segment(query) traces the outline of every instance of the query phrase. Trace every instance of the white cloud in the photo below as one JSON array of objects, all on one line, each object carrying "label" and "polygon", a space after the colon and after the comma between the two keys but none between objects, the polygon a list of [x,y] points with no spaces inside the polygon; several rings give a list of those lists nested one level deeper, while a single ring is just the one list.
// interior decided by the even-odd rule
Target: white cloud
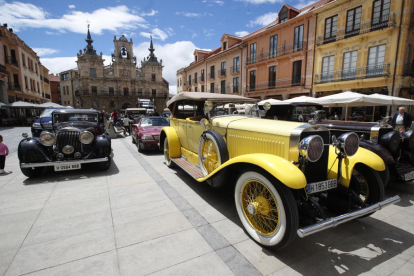
[{"label": "white cloud", "polygon": [[0,17],[2,22],[6,22],[17,31],[20,29],[33,28],[43,28],[80,33],[85,33],[85,21],[91,22],[90,31],[95,34],[100,34],[105,30],[115,31],[135,29],[139,27],[145,26],[146,20],[136,14],[126,6],[121,6],[102,8],[97,9],[91,12],[71,11],[59,18],[51,18],[51,15],[41,8],[32,4],[17,2],[7,3],[0,0]]},{"label": "white cloud", "polygon": [[197,17],[201,17],[202,15],[198,13],[181,12],[180,12],[177,12],[174,14],[179,15],[183,15],[183,16],[192,18]]},{"label": "white cloud", "polygon": [[268,4],[281,3],[285,0],[232,0],[238,2],[243,2],[251,4]]},{"label": "white cloud", "polygon": [[207,37],[215,36],[214,35],[214,29],[205,29],[203,28],[204,35]]},{"label": "white cloud", "polygon": [[152,10],[148,13],[144,13],[146,12],[141,13],[141,16],[144,16],[142,17],[147,16],[153,16],[159,12],[156,10],[150,9]]},{"label": "white cloud", "polygon": [[51,55],[59,52],[59,50],[50,48],[33,48],[33,49],[37,54],[37,55],[41,57],[44,56]]},{"label": "white cloud", "polygon": [[[155,52],[153,53],[157,56],[158,60],[162,60],[164,66],[163,71],[163,77],[169,82],[170,92],[176,93],[176,74],[177,70],[191,63],[194,59],[193,52],[197,47],[190,41],[179,41],[172,44],[166,44],[162,45],[158,44],[154,44]],[[134,53],[137,58],[137,62],[148,56],[149,54],[148,48],[149,44],[148,42],[144,42],[134,46]]]},{"label": "white cloud", "polygon": [[254,20],[250,20],[248,24],[245,26],[252,27],[253,27],[257,25],[264,26],[268,25],[269,24],[274,21],[278,17],[278,13],[277,13],[270,12],[255,18]]},{"label": "white cloud", "polygon": [[170,36],[174,34],[173,30],[172,28],[168,28],[167,27],[166,32],[158,28],[155,28],[150,31],[152,32],[140,32],[140,35],[149,39],[152,34],[153,39],[159,39],[163,41],[167,39]]},{"label": "white cloud", "polygon": [[74,5],[69,5],[69,7],[68,5],[69,9],[75,9],[77,7]]},{"label": "white cloud", "polygon": [[239,31],[235,32],[235,34],[236,36],[243,37],[249,34],[249,32],[245,31]]},{"label": "white cloud", "polygon": [[[208,0],[210,1],[206,0],[202,0],[203,3],[213,3],[220,5],[218,6],[222,6],[224,5],[224,1],[218,0]],[[213,5],[209,4],[208,6],[212,6]]]}]

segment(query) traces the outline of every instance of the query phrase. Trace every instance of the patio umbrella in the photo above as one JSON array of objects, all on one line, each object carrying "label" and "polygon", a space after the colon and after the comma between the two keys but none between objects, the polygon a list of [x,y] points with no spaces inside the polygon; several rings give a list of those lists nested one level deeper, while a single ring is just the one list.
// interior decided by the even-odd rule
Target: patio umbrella
[{"label": "patio umbrella", "polygon": [[45,102],[47,103],[43,103],[38,106],[42,107],[46,107],[44,108],[49,107],[64,107],[56,103],[50,102]]},{"label": "patio umbrella", "polygon": [[4,108],[16,108],[27,109],[38,108],[42,108],[37,104],[26,102],[20,101],[16,101],[18,102],[15,102],[1,106]]},{"label": "patio umbrella", "polygon": [[266,99],[262,101],[261,101],[257,104],[262,105],[267,102],[268,102],[272,104],[274,103],[278,103],[282,102],[281,100],[273,99]]},{"label": "patio umbrella", "polygon": [[391,96],[379,94],[375,93],[376,94],[369,95],[369,97],[382,99],[390,101],[388,105],[414,105],[414,100],[403,98]]},{"label": "patio umbrella", "polygon": [[298,103],[307,103],[318,104],[318,99],[316,98],[305,96],[299,96],[301,97],[297,97],[286,100],[283,102]]}]

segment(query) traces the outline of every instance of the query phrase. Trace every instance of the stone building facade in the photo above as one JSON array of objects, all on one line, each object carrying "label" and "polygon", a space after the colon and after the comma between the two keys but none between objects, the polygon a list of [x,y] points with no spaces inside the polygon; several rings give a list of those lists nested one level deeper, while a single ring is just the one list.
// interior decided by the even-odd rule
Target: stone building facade
[{"label": "stone building facade", "polygon": [[60,73],[61,81],[62,101],[63,105],[70,105],[76,108],[91,108],[99,110],[118,110],[130,107],[136,107],[138,99],[150,99],[156,107],[157,112],[161,113],[165,106],[168,99],[168,89],[165,89],[165,81],[162,77],[162,60],[158,61],[157,57],[154,54],[153,44],[151,39],[149,51],[149,56],[145,58],[138,64],[137,60],[133,52],[133,43],[132,39],[129,40],[123,35],[118,39],[114,36],[114,52],[111,56],[112,60],[110,65],[105,66],[102,52],[98,55],[92,44],[93,41],[88,28],[87,40],[86,38],[87,45],[84,50],[79,52],[77,56],[77,68],[65,71]]}]

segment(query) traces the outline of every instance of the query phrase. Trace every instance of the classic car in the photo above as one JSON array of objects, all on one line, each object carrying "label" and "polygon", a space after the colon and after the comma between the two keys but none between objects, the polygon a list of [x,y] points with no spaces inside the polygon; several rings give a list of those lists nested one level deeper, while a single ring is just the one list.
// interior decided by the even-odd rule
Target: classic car
[{"label": "classic car", "polygon": [[55,171],[59,171],[81,169],[82,164],[93,163],[97,163],[100,169],[105,170],[109,169],[111,162],[111,139],[104,133],[103,124],[103,113],[93,110],[67,109],[59,109],[52,112],[52,126],[51,130],[46,130],[41,133],[39,137],[29,137],[27,133],[23,133],[24,139],[20,141],[18,148],[18,156],[22,173],[28,177],[32,177],[39,176],[45,167],[53,166]]},{"label": "classic car", "polygon": [[52,120],[51,115],[54,110],[61,109],[67,109],[70,107],[52,107],[50,108],[46,108],[41,114],[35,121],[32,125],[31,128],[31,132],[33,137],[39,137],[42,131],[47,130],[51,130],[52,128]]},{"label": "classic car", "polygon": [[[378,172],[385,169],[384,161],[375,154],[358,146],[359,139],[355,133],[349,132],[337,138],[331,138],[328,128],[314,124],[261,119],[257,114],[263,115],[255,104],[246,115],[233,114],[236,104],[254,102],[255,100],[235,95],[196,92],[180,93],[166,103],[172,112],[169,127],[163,127],[159,138],[164,152],[165,163],[169,167],[179,166],[199,182],[206,182],[214,188],[232,184],[237,213],[244,227],[251,237],[259,244],[280,249],[290,244],[297,235],[303,237],[338,225],[353,219],[369,215],[382,208],[400,200],[398,196],[384,200],[384,188]],[[184,106],[193,106],[193,109],[185,109]]]},{"label": "classic car", "polygon": [[[359,146],[375,153],[381,157],[386,165],[386,169],[379,173],[385,186],[390,182],[390,175],[393,180],[406,181],[412,181],[414,178],[414,131],[410,130],[401,134],[396,131],[384,120],[380,122],[364,122],[350,121],[328,120],[324,119],[324,116],[320,116],[316,123],[323,126],[327,127],[333,135],[339,136],[347,132],[352,131],[356,133],[360,138]],[[271,102],[271,107],[266,113],[265,118],[292,121],[306,122],[314,117],[315,112],[322,109],[321,105],[309,103],[291,102]],[[263,105],[266,101],[259,102],[259,108],[263,110]]]},{"label": "classic car", "polygon": [[142,117],[147,115],[147,109],[145,108],[127,108],[125,111],[125,112],[124,116],[128,117],[131,121],[129,122],[132,124],[136,123]]},{"label": "classic car", "polygon": [[137,144],[138,150],[140,152],[147,150],[154,150],[159,148],[159,138],[161,129],[166,126],[169,126],[169,122],[164,117],[158,116],[151,117],[141,117],[137,124],[132,124],[132,142]]}]

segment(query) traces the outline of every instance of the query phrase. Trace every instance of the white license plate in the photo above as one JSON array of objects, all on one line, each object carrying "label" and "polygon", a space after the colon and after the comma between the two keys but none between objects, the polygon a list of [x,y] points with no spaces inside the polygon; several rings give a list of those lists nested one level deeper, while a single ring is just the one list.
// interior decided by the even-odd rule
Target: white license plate
[{"label": "white license plate", "polygon": [[327,190],[336,188],[337,186],[337,180],[335,179],[330,179],[332,180],[320,181],[322,182],[311,183],[307,185],[307,193],[310,194],[311,194]]},{"label": "white license plate", "polygon": [[414,179],[414,171],[409,173],[408,173],[404,175],[405,182],[406,181],[408,181]]},{"label": "white license plate", "polygon": [[81,164],[79,163],[77,164],[69,164],[55,165],[54,168],[55,171],[61,171],[72,170],[81,169]]}]

